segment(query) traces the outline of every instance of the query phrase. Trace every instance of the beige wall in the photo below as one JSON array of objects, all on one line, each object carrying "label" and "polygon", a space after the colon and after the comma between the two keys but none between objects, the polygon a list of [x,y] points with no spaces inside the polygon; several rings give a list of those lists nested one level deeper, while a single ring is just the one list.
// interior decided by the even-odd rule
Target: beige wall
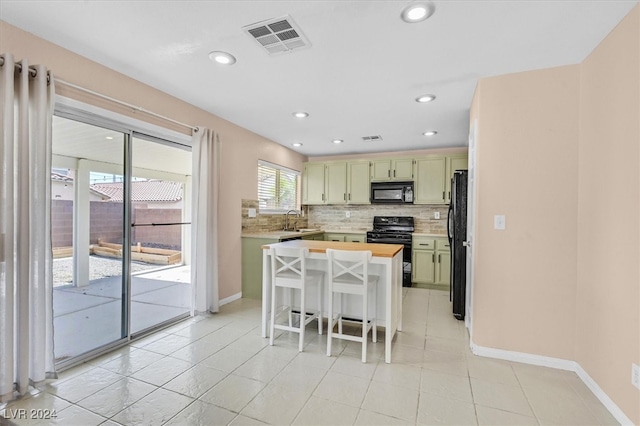
[{"label": "beige wall", "polygon": [[[484,79],[480,82],[479,117],[476,164],[477,168],[476,221],[473,337],[476,344],[487,347],[537,354],[564,359],[573,359],[576,273],[578,138],[578,66],[569,66]],[[494,230],[494,215],[506,215],[506,231]]]},{"label": "beige wall", "polygon": [[[16,60],[27,58],[30,64],[44,64],[50,69],[56,78],[137,106],[188,124],[210,127],[219,133],[222,144],[221,190],[219,210],[220,252],[219,256],[220,274],[220,298],[225,298],[241,292],[241,252],[240,248],[241,218],[241,199],[257,199],[257,160],[262,159],[300,171],[305,157],[269,140],[164,93],[10,25],[0,20],[0,52],[13,54]],[[123,114],[164,126],[168,124],[138,113],[134,114],[128,110],[61,86],[56,90],[59,94]],[[186,131],[181,127],[167,126],[173,130]]]},{"label": "beige wall", "polygon": [[631,385],[631,362],[640,365],[640,160],[640,7],[636,7],[582,64],[580,80],[581,92],[580,112],[578,250],[576,340],[576,360],[636,425],[640,423],[640,391]]},{"label": "beige wall", "polygon": [[[474,343],[481,346],[576,361],[633,423],[640,424],[640,392],[630,384],[632,363],[640,364],[640,154],[640,6],[637,6],[582,64],[484,79],[478,85],[471,109],[471,120],[479,119],[477,154],[477,195],[473,321]],[[506,214],[506,231],[493,230],[494,214]]]}]

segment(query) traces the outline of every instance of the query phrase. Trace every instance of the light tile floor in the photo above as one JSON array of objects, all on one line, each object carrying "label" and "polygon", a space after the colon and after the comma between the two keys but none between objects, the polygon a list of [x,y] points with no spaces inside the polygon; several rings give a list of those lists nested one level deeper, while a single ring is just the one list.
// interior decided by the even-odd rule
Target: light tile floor
[{"label": "light tile floor", "polygon": [[[468,349],[468,338],[463,324],[452,317],[448,293],[434,290],[404,289],[404,331],[398,335],[392,353],[392,365],[383,362],[383,342],[369,345],[368,363],[360,363],[360,344],[334,342],[332,358],[325,355],[326,337],[313,332],[307,333],[304,352],[297,352],[297,335],[281,333],[272,347],[260,335],[260,301],[242,299],[221,307],[221,313],[188,320],[60,374],[60,378],[0,411],[17,424],[112,425],[257,425],[261,424],[328,425],[395,425],[418,424],[493,425],[590,425],[617,424],[615,420],[574,373],[474,356]],[[17,415],[48,414],[52,409],[57,415],[56,420],[16,419]]]}]

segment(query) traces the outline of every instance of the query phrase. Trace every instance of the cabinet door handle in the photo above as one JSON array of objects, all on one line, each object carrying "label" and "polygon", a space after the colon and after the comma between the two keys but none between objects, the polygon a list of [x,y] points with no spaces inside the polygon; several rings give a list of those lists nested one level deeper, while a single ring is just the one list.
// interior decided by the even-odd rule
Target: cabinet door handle
[{"label": "cabinet door handle", "polygon": [[432,254],[432,263],[435,263],[435,254]]},{"label": "cabinet door handle", "polygon": [[451,199],[451,193],[449,190],[448,195],[448,199]]},{"label": "cabinet door handle", "polygon": [[351,193],[349,193],[348,199],[351,200]]},{"label": "cabinet door handle", "polygon": [[346,193],[344,193],[344,197],[343,197],[346,202],[347,197],[346,199]]},{"label": "cabinet door handle", "polygon": [[438,263],[442,262],[441,261],[441,256],[439,253],[438,259]]},{"label": "cabinet door handle", "polygon": [[421,243],[418,245],[423,246],[429,246],[429,244],[427,243]]},{"label": "cabinet door handle", "polygon": [[394,179],[396,176],[396,171],[395,168],[393,173]]},{"label": "cabinet door handle", "polygon": [[445,200],[445,191],[443,191],[442,199]]},{"label": "cabinet door handle", "polygon": [[322,195],[322,201],[326,200],[325,199],[324,192]]}]

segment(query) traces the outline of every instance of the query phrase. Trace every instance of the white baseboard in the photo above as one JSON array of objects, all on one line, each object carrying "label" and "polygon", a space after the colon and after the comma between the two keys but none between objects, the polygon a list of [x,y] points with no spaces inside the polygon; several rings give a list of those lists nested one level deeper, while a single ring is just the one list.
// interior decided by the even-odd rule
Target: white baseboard
[{"label": "white baseboard", "polygon": [[242,293],[240,292],[226,298],[222,299],[219,300],[219,305],[222,306],[226,304],[230,303],[241,298],[242,297]]},{"label": "white baseboard", "polygon": [[633,423],[614,402],[576,361],[562,359],[499,349],[484,347],[474,344],[470,339],[470,348],[475,355],[541,366],[575,372],[578,376],[621,425],[633,425]]},{"label": "white baseboard", "polygon": [[599,386],[580,365],[576,362],[576,373],[585,384],[602,403],[621,425],[635,425]]}]

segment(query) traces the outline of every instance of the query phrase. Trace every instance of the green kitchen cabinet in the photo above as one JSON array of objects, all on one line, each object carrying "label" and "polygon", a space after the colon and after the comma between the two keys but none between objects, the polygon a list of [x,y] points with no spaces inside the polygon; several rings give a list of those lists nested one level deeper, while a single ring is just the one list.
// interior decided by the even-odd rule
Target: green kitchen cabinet
[{"label": "green kitchen cabinet", "polygon": [[319,234],[307,235],[303,236],[302,239],[305,240],[317,240],[322,241],[325,239],[324,234],[325,233],[317,233]]},{"label": "green kitchen cabinet", "polygon": [[446,158],[446,180],[445,184],[446,196],[446,203],[449,204],[451,199],[451,180],[455,171],[458,170],[468,170],[468,154],[462,154],[448,155]]},{"label": "green kitchen cabinet", "polygon": [[445,174],[446,172],[446,156],[430,156],[422,158],[415,159],[415,171],[414,204],[445,204],[446,198]]},{"label": "green kitchen cabinet", "polygon": [[412,282],[417,288],[428,284],[434,284],[435,280],[435,239],[431,237],[418,236],[414,236],[412,240]]},{"label": "green kitchen cabinet", "polygon": [[325,183],[326,199],[325,204],[369,204],[369,161],[352,162],[325,163]]},{"label": "green kitchen cabinet", "polygon": [[347,162],[338,162],[336,163],[325,163],[325,204],[347,204]]},{"label": "green kitchen cabinet", "polygon": [[404,180],[408,181],[413,180],[413,158],[401,158],[399,159],[376,159],[371,161],[371,175],[370,177],[371,181],[392,181],[394,180],[399,181]]},{"label": "green kitchen cabinet", "polygon": [[242,272],[242,298],[258,299],[261,300],[262,296],[262,264],[263,258],[261,246],[279,242],[279,239],[267,238],[242,238],[241,256]]},{"label": "green kitchen cabinet", "polygon": [[436,289],[448,289],[450,281],[450,255],[448,239],[442,238],[419,236],[414,236],[412,243],[412,282],[415,287],[431,288]]},{"label": "green kitchen cabinet", "polygon": [[302,182],[303,193],[302,204],[309,205],[369,204],[369,160],[360,160],[352,162],[329,162],[305,163],[303,171]]},{"label": "green kitchen cabinet", "polygon": [[360,243],[366,242],[366,234],[364,233],[361,234],[357,233],[325,233],[325,241],[348,242],[362,242]]},{"label": "green kitchen cabinet", "polygon": [[436,239],[435,264],[435,284],[444,286],[448,290],[450,283],[450,278],[451,256],[450,247],[448,239]]},{"label": "green kitchen cabinet", "polygon": [[325,204],[325,163],[304,163],[302,178],[302,204],[311,205]]},{"label": "green kitchen cabinet", "polygon": [[366,242],[366,234],[345,234],[345,242],[355,242],[362,243]]},{"label": "green kitchen cabinet", "polygon": [[370,164],[368,160],[366,161],[347,162],[348,171],[347,204],[370,204],[370,180],[369,176]]},{"label": "green kitchen cabinet", "polygon": [[409,181],[413,180],[414,176],[413,167],[413,158],[403,158],[401,159],[392,159],[392,179],[402,181]]}]

